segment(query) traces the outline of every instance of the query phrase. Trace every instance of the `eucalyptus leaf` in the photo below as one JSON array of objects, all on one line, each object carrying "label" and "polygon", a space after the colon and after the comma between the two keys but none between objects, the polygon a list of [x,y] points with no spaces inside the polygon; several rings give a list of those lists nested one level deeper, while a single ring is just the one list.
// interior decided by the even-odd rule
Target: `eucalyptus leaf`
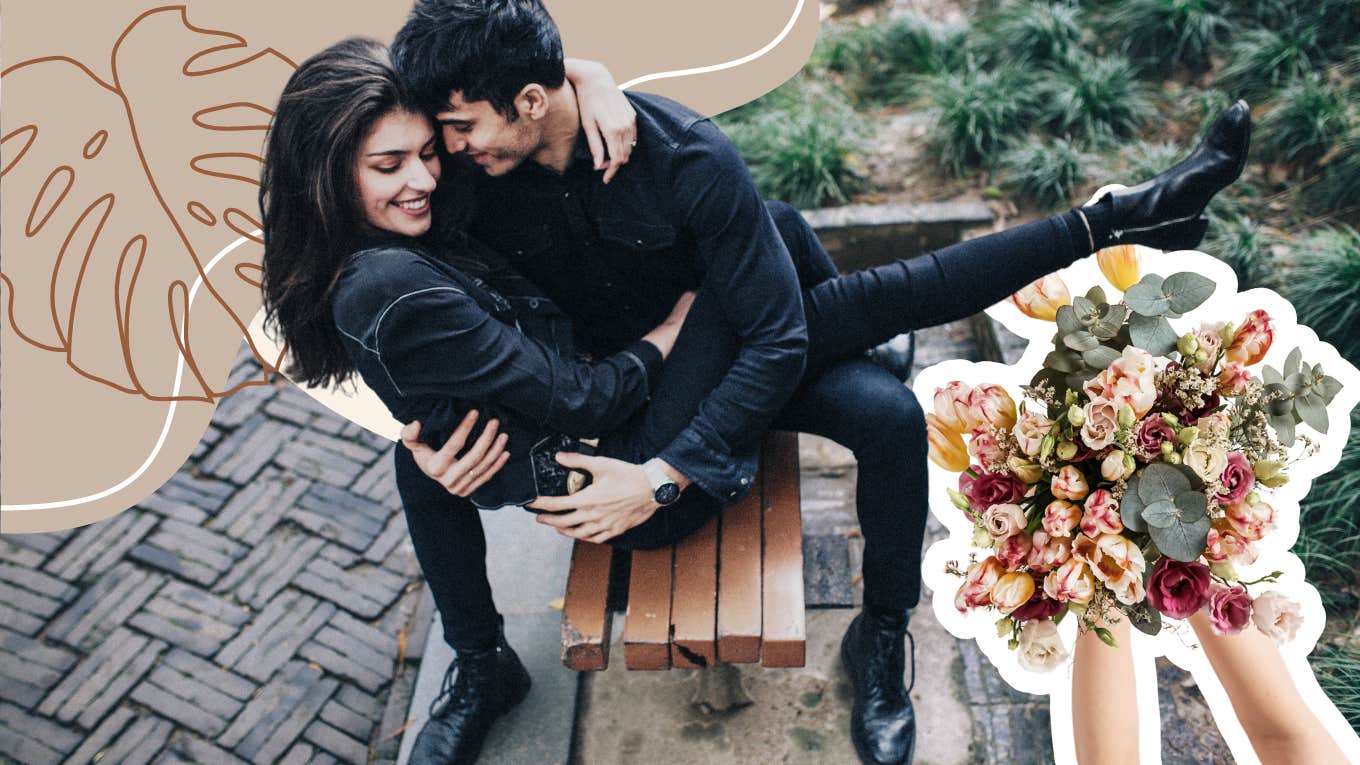
[{"label": "eucalyptus leaf", "polygon": [[1064,336],[1063,341],[1064,345],[1073,350],[1080,352],[1092,350],[1100,345],[1099,340],[1093,336],[1090,332],[1080,331]]},{"label": "eucalyptus leaf", "polygon": [[1161,292],[1160,285],[1155,287],[1141,282],[1130,287],[1124,295],[1124,302],[1134,313],[1148,317],[1160,317],[1171,309],[1171,299]]},{"label": "eucalyptus leaf", "polygon": [[1207,496],[1201,492],[1195,491],[1185,491],[1175,497],[1175,505],[1178,511],[1179,521],[1187,523],[1197,521],[1202,517],[1206,516],[1208,511]]},{"label": "eucalyptus leaf", "polygon": [[1296,374],[1300,373],[1300,366],[1302,358],[1302,353],[1301,348],[1296,347],[1288,355],[1284,364],[1283,373],[1286,379]]},{"label": "eucalyptus leaf", "polygon": [[1261,379],[1265,385],[1278,384],[1283,384],[1284,380],[1283,375],[1272,367],[1266,365],[1261,367]]},{"label": "eucalyptus leaf", "polygon": [[1190,483],[1192,491],[1201,491],[1204,486],[1204,481],[1187,465],[1181,464],[1173,467],[1180,472]]},{"label": "eucalyptus leaf", "polygon": [[1162,554],[1170,558],[1184,562],[1193,562],[1203,553],[1210,526],[1210,518],[1206,515],[1197,521],[1186,523],[1176,523],[1166,528],[1153,526],[1149,530],[1150,536]]},{"label": "eucalyptus leaf", "polygon": [[1081,368],[1082,363],[1080,357],[1077,353],[1063,349],[1050,352],[1044,360],[1044,367],[1064,373],[1074,372]]},{"label": "eucalyptus leaf", "polygon": [[1156,636],[1160,632],[1162,625],[1162,618],[1160,613],[1144,600],[1129,607],[1126,612],[1132,626],[1141,632],[1150,636]]},{"label": "eucalyptus leaf", "polygon": [[1120,501],[1120,509],[1121,519],[1126,529],[1136,532],[1146,532],[1146,526],[1141,517],[1146,505],[1138,494],[1138,484],[1141,477],[1133,476],[1128,479],[1125,490]]},{"label": "eucalyptus leaf", "polygon": [[1089,289],[1085,296],[1087,300],[1098,306],[1107,303],[1107,297],[1102,287],[1095,285]]},{"label": "eucalyptus leaf", "polygon": [[1101,345],[1082,353],[1082,360],[1087,366],[1102,369],[1107,367],[1121,357],[1121,353],[1108,346]]},{"label": "eucalyptus leaf", "polygon": [[1162,285],[1162,290],[1169,300],[1170,311],[1183,314],[1196,308],[1211,296],[1214,290],[1214,282],[1199,274],[1191,272],[1179,272],[1166,278]]},{"label": "eucalyptus leaf", "polygon": [[1277,439],[1283,447],[1289,447],[1293,445],[1296,439],[1296,429],[1292,414],[1282,416],[1269,416],[1269,424],[1275,432]]},{"label": "eucalyptus leaf", "polygon": [[1179,513],[1175,504],[1170,500],[1158,500],[1147,505],[1142,514],[1143,520],[1153,529],[1171,527],[1179,522]]},{"label": "eucalyptus leaf", "polygon": [[1056,322],[1061,334],[1064,334],[1081,330],[1083,326],[1071,305],[1066,305],[1059,307],[1056,316]]},{"label": "eucalyptus leaf", "polygon": [[1084,297],[1079,296],[1073,299],[1072,305],[1078,319],[1082,322],[1083,326],[1090,326],[1092,314],[1095,314],[1095,303]]},{"label": "eucalyptus leaf", "polygon": [[1322,434],[1326,434],[1328,429],[1328,417],[1326,407],[1321,397],[1316,393],[1310,390],[1300,395],[1295,401],[1295,410],[1305,424]]},{"label": "eucalyptus leaf", "polygon": [[1190,482],[1176,467],[1163,463],[1154,463],[1147,466],[1138,485],[1138,493],[1143,502],[1149,505],[1162,500],[1170,502],[1182,493],[1191,489]]},{"label": "eucalyptus leaf", "polygon": [[1301,372],[1295,372],[1287,375],[1284,382],[1284,386],[1288,389],[1290,393],[1297,394],[1309,386],[1311,380]]},{"label": "eucalyptus leaf", "polygon": [[1282,383],[1267,383],[1262,390],[1270,399],[1266,405],[1266,412],[1273,417],[1282,417],[1289,414],[1293,408],[1291,391]]},{"label": "eucalyptus leaf", "polygon": [[1336,395],[1341,391],[1343,386],[1339,381],[1332,377],[1324,375],[1315,387],[1316,390],[1326,404],[1330,404]]},{"label": "eucalyptus leaf", "polygon": [[1136,314],[1130,318],[1129,323],[1131,339],[1134,345],[1145,350],[1153,356],[1165,356],[1175,349],[1178,341],[1178,337],[1167,321],[1160,317],[1152,317]]}]

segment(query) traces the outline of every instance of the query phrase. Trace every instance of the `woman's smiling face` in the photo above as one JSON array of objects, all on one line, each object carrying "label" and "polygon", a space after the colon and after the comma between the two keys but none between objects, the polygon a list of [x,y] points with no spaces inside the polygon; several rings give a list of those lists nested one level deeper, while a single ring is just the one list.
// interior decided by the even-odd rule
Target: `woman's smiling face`
[{"label": "woman's smiling face", "polygon": [[427,233],[431,224],[431,196],[440,175],[440,162],[435,149],[435,134],[429,121],[424,115],[398,110],[384,115],[374,126],[360,147],[355,164],[355,182],[366,223],[381,230],[414,237]]}]

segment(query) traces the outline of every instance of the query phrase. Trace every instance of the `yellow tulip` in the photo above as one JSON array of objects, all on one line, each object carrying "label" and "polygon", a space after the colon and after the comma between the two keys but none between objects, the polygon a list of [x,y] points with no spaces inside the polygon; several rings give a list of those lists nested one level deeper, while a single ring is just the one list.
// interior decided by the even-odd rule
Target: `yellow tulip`
[{"label": "yellow tulip", "polygon": [[1022,313],[1030,317],[1046,321],[1054,321],[1059,307],[1071,304],[1071,295],[1067,286],[1060,277],[1050,274],[1039,279],[1013,294],[1010,299]]},{"label": "yellow tulip", "polygon": [[1105,248],[1097,252],[1096,257],[1101,271],[1107,280],[1121,291],[1125,291],[1140,280],[1140,258],[1135,245],[1121,245]]},{"label": "yellow tulip", "polygon": [[928,443],[929,447],[928,455],[930,460],[943,469],[953,472],[961,472],[969,467],[969,456],[962,437],[959,433],[947,427],[940,417],[934,414],[926,414]]}]

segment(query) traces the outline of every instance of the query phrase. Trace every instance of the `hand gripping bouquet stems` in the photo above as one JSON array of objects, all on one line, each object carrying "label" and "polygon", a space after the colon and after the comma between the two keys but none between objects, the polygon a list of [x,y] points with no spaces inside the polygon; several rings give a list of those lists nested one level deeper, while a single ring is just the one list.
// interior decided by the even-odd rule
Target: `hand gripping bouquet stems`
[{"label": "hand gripping bouquet stems", "polygon": [[[1289,551],[1298,534],[1298,505],[1313,479],[1334,466],[1347,439],[1360,374],[1308,328],[1296,325],[1292,305],[1267,289],[1237,293],[1232,270],[1204,253],[1116,247],[1046,278],[989,310],[994,319],[1031,341],[1017,365],[949,361],[920,373],[915,392],[934,406],[928,425],[932,466],[931,510],[951,534],[928,550],[924,570],[940,621],[958,637],[975,638],[1013,687],[1062,696],[1070,682],[1052,670],[1066,666],[1078,630],[1093,629],[1108,643],[1115,639],[1099,625],[1126,618],[1135,629],[1135,656],[1162,655],[1193,672],[1214,708],[1232,714],[1216,681],[1201,676],[1208,666],[1184,618],[1205,610],[1216,633],[1231,634],[1253,624],[1278,642],[1306,699],[1317,687],[1305,662],[1326,620],[1316,591],[1303,580],[1303,567]],[[1255,760],[1237,722],[1219,719],[1235,755]]]}]

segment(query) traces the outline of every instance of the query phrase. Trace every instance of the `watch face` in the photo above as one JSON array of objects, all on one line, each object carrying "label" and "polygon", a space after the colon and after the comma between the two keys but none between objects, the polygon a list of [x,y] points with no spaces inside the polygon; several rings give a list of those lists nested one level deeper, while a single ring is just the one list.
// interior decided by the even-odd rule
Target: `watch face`
[{"label": "watch face", "polygon": [[654,500],[662,505],[668,505],[674,503],[679,497],[681,492],[678,484],[672,482],[668,482],[656,488],[654,492]]}]

